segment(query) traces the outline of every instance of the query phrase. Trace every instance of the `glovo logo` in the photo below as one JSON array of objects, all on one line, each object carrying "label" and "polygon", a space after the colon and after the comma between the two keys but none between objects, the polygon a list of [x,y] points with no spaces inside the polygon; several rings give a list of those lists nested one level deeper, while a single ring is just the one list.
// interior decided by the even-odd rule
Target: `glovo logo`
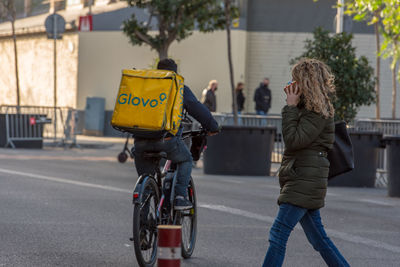
[{"label": "glovo logo", "polygon": [[178,122],[180,125],[182,118],[183,120],[183,111],[184,105],[183,107],[184,101],[184,84],[180,79],[178,84],[179,88],[179,98],[180,108],[178,118],[179,118]]},{"label": "glovo logo", "polygon": [[118,96],[118,103],[122,105],[126,104],[129,105],[146,107],[155,108],[159,105],[162,105],[167,98],[167,96],[165,93],[161,93],[158,98],[154,99],[148,99],[150,98],[144,99],[142,96],[141,98],[137,97],[132,97],[132,95],[123,93]]}]

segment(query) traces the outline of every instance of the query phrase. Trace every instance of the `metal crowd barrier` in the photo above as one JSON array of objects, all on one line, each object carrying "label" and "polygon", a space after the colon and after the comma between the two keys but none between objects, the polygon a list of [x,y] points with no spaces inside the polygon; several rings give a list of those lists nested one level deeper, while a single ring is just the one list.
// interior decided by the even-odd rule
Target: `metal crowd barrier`
[{"label": "metal crowd barrier", "polygon": [[387,120],[365,119],[356,119],[355,122],[354,126],[357,130],[372,131],[377,131],[381,132],[385,135],[400,135],[400,120]]},{"label": "metal crowd barrier", "polygon": [[[281,161],[284,150],[284,143],[282,137],[282,120],[281,116],[275,115],[260,116],[254,115],[238,115],[238,124],[245,126],[275,126],[277,129],[277,135],[275,140],[275,144],[271,160],[275,163],[280,163]],[[353,126],[355,130],[366,131],[375,131],[383,133],[383,135],[400,135],[400,120],[387,120],[365,119],[356,119]],[[376,186],[379,187],[387,187],[387,167],[386,152],[384,148],[382,148],[379,153]],[[234,114],[213,113],[214,117],[220,125],[234,125],[233,115]]]},{"label": "metal crowd barrier", "polygon": [[[273,126],[277,128],[274,148],[271,157],[271,161],[274,163],[280,163],[281,161],[284,150],[284,143],[282,137],[282,120],[281,116],[273,115],[262,116],[256,115],[238,115],[238,125],[243,126]],[[221,126],[228,125],[234,125],[233,114],[213,113],[213,116],[216,120]]]},{"label": "metal crowd barrier", "polygon": [[60,145],[66,145],[69,143],[72,145],[76,145],[76,128],[78,116],[77,115],[77,111],[71,108],[65,107],[28,106],[20,106],[2,105],[0,108],[0,115],[4,120],[6,142],[5,146],[15,148],[15,141],[31,141],[47,139],[47,140],[51,140]]}]

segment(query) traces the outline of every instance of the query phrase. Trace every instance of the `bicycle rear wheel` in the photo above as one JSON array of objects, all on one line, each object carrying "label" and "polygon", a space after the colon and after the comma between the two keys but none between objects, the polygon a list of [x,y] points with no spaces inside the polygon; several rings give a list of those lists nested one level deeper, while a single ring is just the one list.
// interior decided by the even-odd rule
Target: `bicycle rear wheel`
[{"label": "bicycle rear wheel", "polygon": [[190,258],[193,253],[195,247],[197,232],[197,210],[196,193],[194,183],[192,177],[188,187],[188,196],[193,205],[193,209],[180,211],[180,223],[182,227],[182,237],[181,252],[183,258]]},{"label": "bicycle rear wheel", "polygon": [[136,258],[141,267],[147,267],[154,266],[157,258],[157,228],[158,224],[157,213],[157,208],[159,201],[159,197],[158,188],[156,182],[153,178],[145,179],[143,186],[144,188],[142,198],[142,202],[134,205],[133,218],[133,239]]}]

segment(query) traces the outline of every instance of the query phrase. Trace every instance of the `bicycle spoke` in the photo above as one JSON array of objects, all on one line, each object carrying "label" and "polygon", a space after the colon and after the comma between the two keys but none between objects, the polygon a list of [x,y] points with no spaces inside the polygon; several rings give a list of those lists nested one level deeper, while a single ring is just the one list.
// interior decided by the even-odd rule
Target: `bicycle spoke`
[{"label": "bicycle spoke", "polygon": [[190,248],[191,236],[191,228],[192,226],[191,217],[185,216],[182,220],[182,241],[185,248],[188,249]]},{"label": "bicycle spoke", "polygon": [[143,200],[142,204],[138,207],[140,216],[139,224],[140,234],[138,242],[138,249],[140,250],[140,254],[141,261],[147,264],[154,262],[155,256],[156,245],[157,235],[157,220],[156,207],[158,203],[158,199],[155,191],[151,187],[147,188],[147,186],[143,193]]}]

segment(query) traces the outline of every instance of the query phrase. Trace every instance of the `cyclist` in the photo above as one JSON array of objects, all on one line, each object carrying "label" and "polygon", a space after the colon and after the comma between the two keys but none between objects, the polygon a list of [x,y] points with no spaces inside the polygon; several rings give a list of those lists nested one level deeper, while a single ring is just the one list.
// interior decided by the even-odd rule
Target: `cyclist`
[{"label": "cyclist", "polygon": [[[175,188],[176,197],[174,202],[174,206],[176,210],[192,209],[192,204],[187,198],[187,189],[190,180],[192,168],[192,157],[190,152],[180,137],[183,129],[182,125],[176,136],[168,134],[163,138],[159,139],[147,138],[135,138],[134,147],[135,164],[139,176],[147,173],[153,173],[157,167],[154,162],[148,159],[143,156],[144,152],[160,152],[162,151],[167,153],[167,158],[177,165],[177,182]],[[194,118],[201,123],[202,127],[209,132],[209,135],[213,135],[219,132],[219,128],[218,124],[204,105],[199,102],[188,86],[184,86],[184,101],[183,105],[185,110]],[[157,69],[168,70],[177,72],[177,64],[171,59],[164,59],[158,62]]]}]

